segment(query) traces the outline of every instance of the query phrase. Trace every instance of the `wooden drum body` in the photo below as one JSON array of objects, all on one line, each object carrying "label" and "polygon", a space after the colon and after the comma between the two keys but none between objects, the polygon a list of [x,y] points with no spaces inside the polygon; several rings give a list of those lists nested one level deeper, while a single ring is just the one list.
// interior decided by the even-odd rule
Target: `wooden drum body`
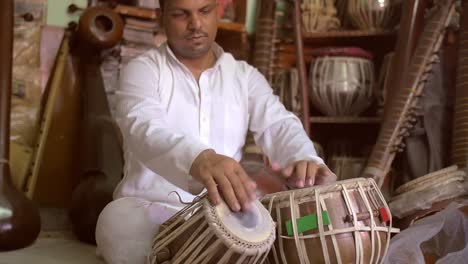
[{"label": "wooden drum body", "polygon": [[263,263],[275,239],[275,227],[270,215],[260,202],[256,201],[252,204],[252,209],[246,212],[233,213],[224,202],[215,207],[211,206],[207,199],[204,198],[183,209],[160,227],[160,232],[155,238],[152,251],[148,259],[148,263],[194,264],[199,263],[221,264],[226,263]]},{"label": "wooden drum body", "polygon": [[369,107],[373,100],[374,72],[374,67],[371,54],[359,48],[328,48],[324,49],[319,49],[314,52],[315,57],[311,63],[309,75],[311,92],[310,97],[312,105],[325,115],[332,116],[356,116],[360,114]]},{"label": "wooden drum body", "polygon": [[283,192],[267,195],[261,201],[269,210],[273,218],[277,223],[277,239],[269,257],[269,263],[380,263],[385,256],[389,243],[391,233],[398,230],[392,228],[391,215],[383,196],[374,181],[370,179],[359,178],[350,180],[342,181],[333,184]]}]

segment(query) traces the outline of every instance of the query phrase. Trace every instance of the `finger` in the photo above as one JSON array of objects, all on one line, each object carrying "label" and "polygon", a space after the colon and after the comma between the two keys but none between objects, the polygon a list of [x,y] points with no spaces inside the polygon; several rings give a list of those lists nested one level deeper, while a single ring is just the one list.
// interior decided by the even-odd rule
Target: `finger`
[{"label": "finger", "polygon": [[250,209],[250,197],[249,197],[245,188],[239,177],[235,172],[231,172],[226,174],[229,180],[234,191],[234,193],[243,210],[247,210]]},{"label": "finger", "polygon": [[307,163],[307,174],[305,180],[305,185],[310,187],[314,185],[317,172],[319,168],[319,166],[314,162],[310,161],[308,162]]},{"label": "finger", "polygon": [[232,210],[236,212],[240,210],[241,208],[233,189],[231,184],[224,173],[218,173],[214,175],[214,178],[220,189],[222,193],[224,199],[228,205],[231,209]]},{"label": "finger", "polygon": [[301,162],[297,162],[295,168],[293,175],[291,179],[292,183],[295,183],[296,187],[301,188],[303,188],[305,183],[304,183],[307,171],[307,162],[305,161],[299,161]]},{"label": "finger", "polygon": [[257,185],[246,173],[240,166],[239,168],[236,172],[240,180],[246,191],[246,193],[250,199],[250,201],[255,200],[256,198],[256,193]]},{"label": "finger", "polygon": [[208,198],[212,205],[216,206],[217,205],[220,203],[221,199],[220,195],[218,191],[217,186],[214,180],[210,175],[204,179],[203,183],[207,189],[208,193]]},{"label": "finger", "polygon": [[319,168],[316,175],[316,183],[317,185],[321,185],[331,183],[336,181],[337,179],[337,178],[336,174],[331,171],[327,166],[323,165],[319,167]]},{"label": "finger", "polygon": [[295,168],[294,164],[292,165],[291,165],[287,167],[281,171],[282,175],[286,178],[290,178],[291,177],[294,170],[294,166]]},{"label": "finger", "polygon": [[281,169],[281,165],[280,167],[279,163],[274,162],[270,164],[272,165],[270,166],[272,170],[276,172],[276,171],[280,171]]}]

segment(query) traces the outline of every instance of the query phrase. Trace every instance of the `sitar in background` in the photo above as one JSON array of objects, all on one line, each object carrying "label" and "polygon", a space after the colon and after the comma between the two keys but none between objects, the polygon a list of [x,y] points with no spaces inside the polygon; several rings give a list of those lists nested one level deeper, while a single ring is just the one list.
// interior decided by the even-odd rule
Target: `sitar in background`
[{"label": "sitar in background", "polygon": [[[389,110],[390,103],[397,96],[403,83],[405,76],[403,73],[407,72],[419,38],[423,31],[425,19],[424,15],[427,7],[428,0],[407,0],[402,3],[402,14],[396,47],[390,63],[387,79],[382,91],[385,95],[386,100],[383,105],[385,120],[389,118],[390,111]],[[383,193],[387,193],[391,191],[394,180],[391,176],[381,186]]]},{"label": "sitar in background", "polygon": [[123,22],[119,15],[110,9],[102,7],[90,7],[81,15],[74,44],[72,50],[82,82],[80,85],[82,93],[82,122],[81,177],[82,181],[74,191],[70,215],[74,232],[81,241],[88,243],[95,244],[95,230],[98,217],[105,206],[112,201],[113,190],[122,178],[123,159],[119,132],[110,112],[100,68],[100,50],[116,45],[120,41],[123,31]]},{"label": "sitar in background", "polygon": [[[392,98],[396,96],[400,86],[402,84],[404,75],[400,73],[406,72],[420,36],[422,32],[425,20],[424,15],[427,5],[427,0],[406,0],[403,4],[403,13],[401,19],[399,32],[394,54],[391,60],[389,72],[389,76],[385,77],[389,80],[384,88],[387,93],[387,98],[389,102],[391,97]],[[385,105],[385,109],[388,109],[389,104]]]},{"label": "sitar in background", "polygon": [[451,162],[456,164],[462,168],[466,168],[468,164],[468,1],[464,0],[462,2],[462,9],[460,25],[458,60],[458,65],[456,81],[456,89],[454,119],[454,124],[452,144]]},{"label": "sitar in background", "polygon": [[14,17],[13,12],[13,0],[2,0],[0,3],[0,9],[3,13],[0,17],[0,32],[2,32],[0,43],[0,251],[14,250],[25,247],[33,243],[37,238],[41,228],[39,212],[35,206],[23,193],[17,190],[13,185],[10,173],[9,158],[10,126],[11,93],[12,85],[12,64],[13,42],[13,23]]},{"label": "sitar in background", "polygon": [[364,172],[364,177],[373,177],[381,188],[390,169],[396,153],[402,151],[404,147],[402,140],[409,135],[409,131],[413,128],[415,120],[414,116],[415,110],[418,106],[419,100],[428,77],[432,69],[432,65],[438,60],[437,54],[440,48],[445,35],[445,31],[452,17],[455,13],[455,0],[444,0],[437,3],[430,12],[426,23],[423,32],[420,37],[406,74],[404,74],[404,81],[397,91],[393,91],[395,96],[390,98],[382,127]]},{"label": "sitar in background", "polygon": [[306,66],[304,52],[304,46],[302,34],[302,28],[301,5],[301,0],[289,0],[293,5],[293,16],[294,38],[295,45],[296,51],[296,66],[298,70],[299,76],[299,82],[301,98],[302,115],[301,117],[305,131],[309,137],[311,133],[310,128],[310,122],[309,118],[310,114],[308,89],[309,89],[307,79]]},{"label": "sitar in background", "polygon": [[273,69],[274,57],[273,59],[275,45],[274,41],[276,28],[275,21],[276,1],[265,0],[261,0],[257,2],[258,18],[257,16],[256,26],[255,45],[253,53],[253,66],[257,68],[266,78],[270,82],[272,81]]}]

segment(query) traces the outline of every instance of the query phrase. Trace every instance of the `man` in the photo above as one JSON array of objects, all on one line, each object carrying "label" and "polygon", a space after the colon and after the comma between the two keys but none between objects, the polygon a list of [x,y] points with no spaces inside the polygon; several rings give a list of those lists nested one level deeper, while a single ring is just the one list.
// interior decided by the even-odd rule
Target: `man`
[{"label": "man", "polygon": [[125,177],[116,189],[114,195],[115,200],[104,209],[98,220],[96,235],[99,252],[108,263],[143,263],[150,248],[152,240],[160,225],[206,188],[209,200],[215,205],[224,200],[233,211],[248,210],[251,201],[256,198],[256,185],[239,164],[247,131],[251,129],[257,143],[276,166],[290,186],[300,188],[336,179],[317,155],[312,143],[304,131],[298,118],[286,110],[273,93],[264,77],[255,69],[244,62],[237,61],[214,42],[217,30],[218,16],[216,0],[172,0],[161,1],[163,25],[167,36],[167,43],[131,61],[123,70],[118,94],[119,102],[116,118],[124,138],[125,162]]}]

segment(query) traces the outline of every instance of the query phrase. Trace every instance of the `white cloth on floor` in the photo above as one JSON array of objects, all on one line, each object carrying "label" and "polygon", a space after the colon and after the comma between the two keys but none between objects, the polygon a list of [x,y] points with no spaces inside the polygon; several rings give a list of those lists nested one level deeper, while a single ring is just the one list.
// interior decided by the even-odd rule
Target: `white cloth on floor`
[{"label": "white cloth on floor", "polygon": [[100,215],[97,223],[96,234],[96,241],[98,246],[99,254],[109,264],[144,264],[151,249],[153,239],[157,233],[160,225],[166,221],[181,208],[172,207],[159,203],[152,203],[140,198],[130,197],[125,197],[115,200],[106,206]]}]

